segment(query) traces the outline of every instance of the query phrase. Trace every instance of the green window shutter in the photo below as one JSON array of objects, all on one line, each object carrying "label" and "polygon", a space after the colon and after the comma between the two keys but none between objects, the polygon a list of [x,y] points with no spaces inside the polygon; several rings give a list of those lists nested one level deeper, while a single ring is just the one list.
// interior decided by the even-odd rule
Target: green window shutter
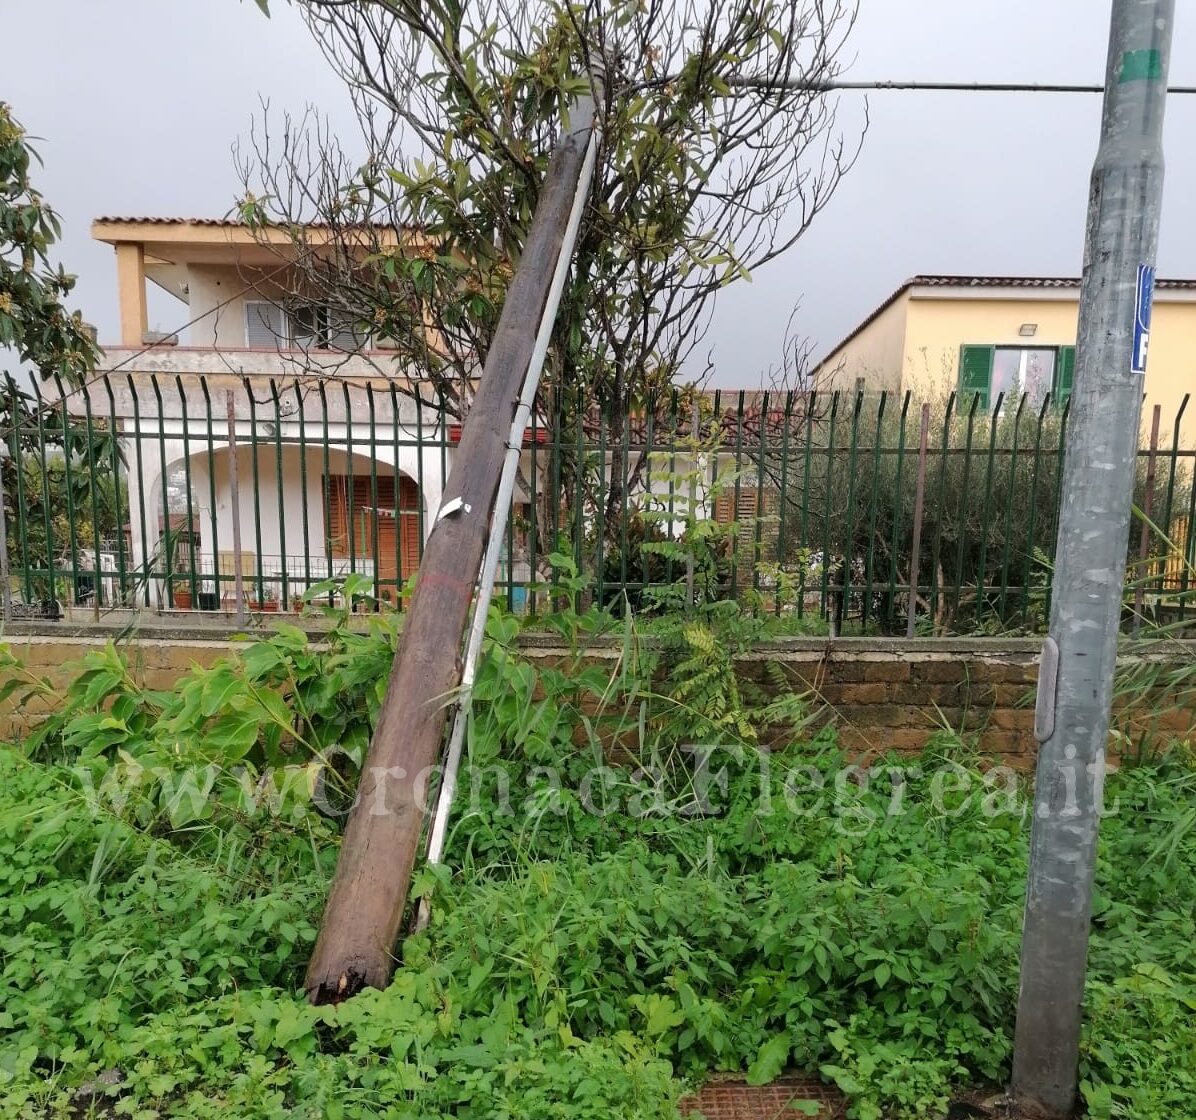
[{"label": "green window shutter", "polygon": [[1066,404],[1072,392],[1074,378],[1075,356],[1075,346],[1066,346],[1059,349],[1057,365],[1052,393],[1056,407],[1062,409]]},{"label": "green window shutter", "polygon": [[995,346],[986,346],[964,345],[961,349],[959,373],[959,395],[969,403],[972,396],[977,395],[981,398],[979,404],[981,410],[988,410],[995,351]]}]

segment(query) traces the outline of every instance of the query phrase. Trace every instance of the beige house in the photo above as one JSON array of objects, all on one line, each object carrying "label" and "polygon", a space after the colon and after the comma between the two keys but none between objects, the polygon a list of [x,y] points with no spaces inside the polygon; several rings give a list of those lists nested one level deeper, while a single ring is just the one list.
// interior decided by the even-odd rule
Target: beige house
[{"label": "beige house", "polygon": [[[230,609],[238,568],[252,598],[286,602],[320,580],[356,574],[372,581],[378,598],[396,600],[401,583],[414,572],[441,499],[461,428],[384,341],[360,336],[317,298],[295,300],[296,281],[287,275],[296,250],[288,233],[272,229],[254,231],[236,221],[197,218],[105,217],[92,223],[92,237],[114,248],[120,313],[120,339],[102,339],[108,374],[93,393],[92,407],[124,435],[128,504],[125,548],[107,547],[102,570],[184,571],[169,581],[155,575],[145,593],[147,604],[165,606],[182,583],[189,602],[197,591],[207,609]],[[177,321],[189,324],[173,334],[148,331],[146,294],[151,283],[177,300]],[[315,225],[305,230],[305,242],[313,254],[332,244],[329,232]],[[398,235],[382,231],[384,242],[398,244]],[[83,410],[75,392],[69,407]]]},{"label": "beige house", "polygon": [[[1079,285],[1078,279],[918,275],[905,283],[876,309],[819,363],[816,374],[822,384],[850,391],[910,391],[917,399],[941,398],[954,389],[981,395],[981,407],[991,407],[999,395],[1026,393],[1039,400],[1047,391],[1058,401],[1070,393],[1078,319]],[[1147,406],[1143,424],[1149,424],[1150,405],[1160,404],[1163,432],[1170,430],[1187,394],[1196,386],[1196,280],[1157,280],[1145,389]],[[1196,436],[1196,406],[1184,412],[1183,431],[1189,440]]]}]

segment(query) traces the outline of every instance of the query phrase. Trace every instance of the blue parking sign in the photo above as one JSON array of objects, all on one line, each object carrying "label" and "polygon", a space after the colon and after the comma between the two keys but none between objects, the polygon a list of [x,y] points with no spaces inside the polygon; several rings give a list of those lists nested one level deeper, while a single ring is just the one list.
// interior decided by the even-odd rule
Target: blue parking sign
[{"label": "blue parking sign", "polygon": [[1155,269],[1153,266],[1143,264],[1138,266],[1131,366],[1131,374],[1145,376],[1150,332]]}]

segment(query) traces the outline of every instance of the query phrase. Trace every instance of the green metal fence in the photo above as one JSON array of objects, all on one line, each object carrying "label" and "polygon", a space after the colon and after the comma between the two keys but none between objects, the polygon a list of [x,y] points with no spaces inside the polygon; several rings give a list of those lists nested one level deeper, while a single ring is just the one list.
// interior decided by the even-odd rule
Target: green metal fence
[{"label": "green metal fence", "polygon": [[[1067,415],[1049,399],[1000,399],[987,411],[976,396],[927,404],[883,393],[676,393],[632,409],[620,401],[573,401],[563,392],[541,402],[525,441],[515,505],[510,512],[499,589],[513,610],[542,611],[562,592],[562,555],[578,573],[565,579],[568,591],[613,607],[627,599],[640,610],[699,599],[730,599],[812,631],[935,634],[1039,632],[1047,620]],[[334,602],[347,593],[362,610],[400,608],[439,505],[461,429],[454,400],[432,383],[112,373],[73,391],[62,386],[0,386],[1,582],[7,617],[98,619],[115,612],[232,614],[299,609],[304,598]],[[1134,498],[1141,513],[1127,542],[1126,626],[1184,623],[1191,613],[1196,494],[1192,486],[1194,450],[1185,443],[1186,396],[1174,417],[1149,404]]]}]

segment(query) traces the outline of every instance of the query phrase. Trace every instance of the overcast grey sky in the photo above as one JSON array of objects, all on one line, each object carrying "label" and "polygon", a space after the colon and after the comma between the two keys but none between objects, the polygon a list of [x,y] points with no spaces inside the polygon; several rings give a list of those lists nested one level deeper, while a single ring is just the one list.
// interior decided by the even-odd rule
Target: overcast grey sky
[{"label": "overcast grey sky", "polygon": [[[112,250],[89,240],[89,221],[102,214],[222,216],[237,193],[230,144],[246,131],[262,95],[279,110],[314,103],[346,130],[352,127],[347,98],[293,10],[274,0],[274,19],[266,20],[249,0],[0,0],[6,44],[1,95],[41,143],[40,188],[65,219],[60,259],[80,276],[75,302],[99,328],[101,342],[116,337],[117,310]],[[824,352],[908,277],[917,273],[1079,275],[1087,184],[1098,134],[1100,99],[1096,96],[881,93],[868,98],[871,122],[860,160],[807,236],[784,258],[722,294],[710,336],[718,386],[757,385],[762,371],[778,359],[789,310],[801,299],[796,328]],[[1110,0],[864,0],[850,48],[852,79],[1098,82],[1103,78]],[[1196,97],[1173,97],[1168,108],[1166,194],[1159,265],[1164,276],[1196,276]],[[1171,78],[1175,84],[1196,85],[1196,0],[1180,0]],[[151,326],[168,331],[186,321],[186,308],[161,295],[151,301]],[[862,95],[843,94],[842,122],[849,131],[859,125]]]}]

